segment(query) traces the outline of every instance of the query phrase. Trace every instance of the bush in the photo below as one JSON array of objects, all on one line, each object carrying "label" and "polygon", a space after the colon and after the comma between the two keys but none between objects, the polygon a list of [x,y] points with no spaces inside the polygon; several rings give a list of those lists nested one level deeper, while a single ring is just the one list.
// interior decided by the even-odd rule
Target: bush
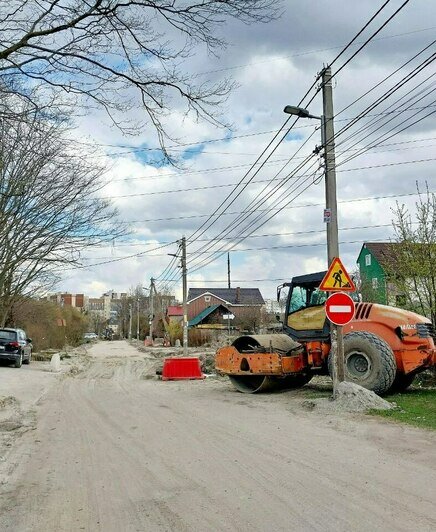
[{"label": "bush", "polygon": [[72,307],[66,307],[62,308],[53,303],[43,300],[37,300],[29,298],[16,304],[13,309],[13,322],[9,326],[23,328],[31,339],[34,346],[35,351],[43,350],[52,348],[59,349],[67,345],[77,346],[83,342],[83,334],[87,331],[88,325],[87,317],[78,310]]},{"label": "bush", "polygon": [[181,323],[177,321],[171,320],[170,319],[170,323],[167,325],[167,329],[170,339],[171,345],[174,346],[176,339],[179,339],[182,344],[183,340],[183,328]]},{"label": "bush", "polygon": [[198,329],[188,329],[188,342],[189,346],[194,347],[204,346],[203,345],[212,341],[212,337],[210,332],[206,330]]}]

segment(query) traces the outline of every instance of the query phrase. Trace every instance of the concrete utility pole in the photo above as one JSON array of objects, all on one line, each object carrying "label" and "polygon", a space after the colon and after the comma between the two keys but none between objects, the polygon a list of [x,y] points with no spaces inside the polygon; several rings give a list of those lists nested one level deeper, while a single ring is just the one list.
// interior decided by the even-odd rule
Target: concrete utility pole
[{"label": "concrete utility pole", "polygon": [[129,304],[129,326],[128,339],[131,340],[132,336],[132,306],[133,305]]},{"label": "concrete utility pole", "polygon": [[151,278],[150,281],[149,305],[149,332],[150,340],[153,346],[153,331],[154,309],[154,293],[155,289],[154,282],[154,278]]},{"label": "concrete utility pole", "polygon": [[[325,181],[326,209],[331,212],[327,224],[327,241],[328,261],[329,267],[335,257],[339,257],[338,222],[335,159],[334,124],[334,118],[331,73],[330,67],[323,69],[322,76],[323,112],[322,126],[323,130],[325,159]],[[344,381],[345,376],[344,365],[344,358],[343,335],[342,327],[331,324],[331,348],[333,351],[334,366],[333,371],[333,380],[334,396],[337,396],[337,387],[338,383]]]},{"label": "concrete utility pole", "polygon": [[183,288],[183,355],[187,357],[188,351],[188,329],[187,306],[187,278],[186,255],[186,239],[183,235],[182,239],[181,244],[182,257],[181,255],[182,278]]},{"label": "concrete utility pole", "polygon": [[140,322],[140,310],[139,312],[140,306],[140,300],[138,296],[137,301],[137,335],[137,339],[139,342],[139,338]]}]

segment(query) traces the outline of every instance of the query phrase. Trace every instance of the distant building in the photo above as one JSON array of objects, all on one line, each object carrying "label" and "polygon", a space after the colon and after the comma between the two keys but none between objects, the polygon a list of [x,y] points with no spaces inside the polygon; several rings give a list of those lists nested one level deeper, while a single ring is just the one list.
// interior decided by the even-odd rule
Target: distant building
[{"label": "distant building", "polygon": [[171,305],[167,307],[166,313],[167,321],[169,322],[173,321],[182,322],[183,320],[183,307],[180,305]]},{"label": "distant building", "polygon": [[270,314],[274,314],[276,315],[281,313],[281,309],[280,304],[276,299],[265,299],[265,311]]},{"label": "distant building", "polygon": [[126,293],[119,293],[112,290],[109,290],[109,291],[103,294],[102,297],[107,297],[112,300],[117,300],[124,299],[128,297],[128,294]]},{"label": "distant building", "polygon": [[86,309],[87,301],[87,297],[83,294],[59,293],[55,293],[57,294],[52,294],[46,297],[48,300],[57,304],[60,306],[68,306],[76,308],[82,310]]}]

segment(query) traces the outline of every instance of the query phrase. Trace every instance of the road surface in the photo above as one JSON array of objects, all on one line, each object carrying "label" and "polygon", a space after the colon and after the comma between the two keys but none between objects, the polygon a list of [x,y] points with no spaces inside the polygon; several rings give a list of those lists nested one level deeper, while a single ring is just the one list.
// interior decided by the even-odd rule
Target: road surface
[{"label": "road surface", "polygon": [[[225,380],[163,382],[143,377],[154,372],[155,363],[124,342],[100,342],[91,349],[92,360],[83,371],[60,377],[42,373],[35,381],[44,393],[34,406],[29,407],[29,397],[18,383],[18,395],[23,412],[34,410],[31,417],[34,421],[13,443],[0,466],[0,530],[18,532],[102,531],[107,532],[148,531],[436,531],[436,439],[433,433],[394,424],[360,415],[323,415],[303,410],[292,393],[265,395],[245,395],[234,392]],[[10,396],[22,370],[26,381],[32,369],[23,367],[19,370],[0,367],[2,379],[6,374],[12,378],[6,390]],[[0,382],[0,396],[5,391]]]}]

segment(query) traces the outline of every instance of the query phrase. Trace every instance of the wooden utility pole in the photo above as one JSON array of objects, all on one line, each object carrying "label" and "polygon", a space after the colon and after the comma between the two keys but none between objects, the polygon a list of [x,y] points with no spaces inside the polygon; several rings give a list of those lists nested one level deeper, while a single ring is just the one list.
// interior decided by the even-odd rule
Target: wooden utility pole
[{"label": "wooden utility pole", "polygon": [[231,279],[230,262],[230,253],[228,253],[227,263],[228,267],[228,287],[230,290],[231,286]]},{"label": "wooden utility pole", "polygon": [[[327,239],[328,265],[330,266],[335,257],[339,257],[338,222],[335,159],[334,124],[334,118],[331,73],[330,67],[323,69],[322,76],[323,112],[322,124],[324,143],[325,171],[325,184],[326,208],[330,215],[327,224]],[[342,327],[331,324],[331,347],[333,354],[333,382],[334,396],[337,396],[337,384],[345,380],[343,335]]]}]

